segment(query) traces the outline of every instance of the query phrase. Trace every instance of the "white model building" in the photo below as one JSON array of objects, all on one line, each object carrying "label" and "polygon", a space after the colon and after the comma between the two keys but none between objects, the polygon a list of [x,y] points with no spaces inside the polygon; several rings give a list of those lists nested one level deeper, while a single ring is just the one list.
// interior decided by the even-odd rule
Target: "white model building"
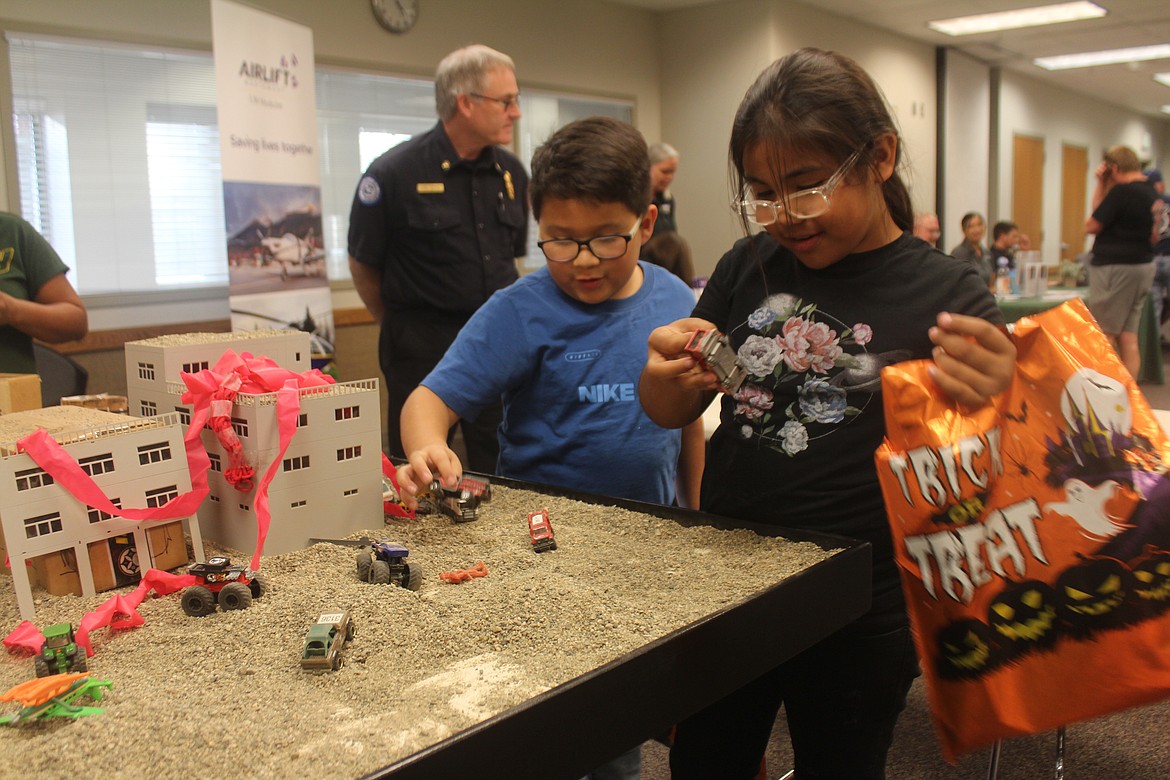
[{"label": "white model building", "polygon": [[[77,461],[116,507],[157,507],[192,489],[178,414],[165,414],[149,419],[135,419],[119,414],[73,406],[60,406],[0,416],[0,521],[10,563],[19,610],[25,620],[35,617],[27,560],[63,550],[73,550],[83,595],[92,596],[96,591],[91,561],[92,545],[102,550],[115,535],[133,534],[141,571],[155,566],[155,556],[162,552],[151,548],[147,529],[167,521],[134,521],[107,514],[77,501],[25,453],[17,453],[16,442],[41,427]],[[179,518],[190,535],[195,558],[203,560],[203,546],[197,516]]]},{"label": "white model building", "polygon": [[[312,537],[340,537],[382,522],[380,397],[377,378],[300,390],[299,423],[268,490],[271,521],[263,549],[264,554],[279,554],[305,548]],[[171,411],[179,412],[184,428],[189,424],[193,408],[180,400],[186,389],[178,372],[213,368],[226,349],[270,358],[281,367],[299,373],[309,371],[310,334],[294,331],[249,332],[176,335],[126,343],[126,362],[130,413],[144,416]],[[257,394],[239,393],[232,409],[232,426],[243,447],[244,462],[256,469],[249,492],[239,491],[222,476],[231,461],[213,431],[205,428],[201,435],[212,463],[209,479],[210,493],[198,511],[205,538],[249,554],[254,552],[257,539],[255,500],[261,479],[279,451],[275,393]]]},{"label": "white model building", "polygon": [[181,381],[180,372],[194,373],[214,366],[226,350],[230,349],[239,354],[247,353],[268,357],[281,367],[301,374],[311,368],[311,341],[309,333],[295,330],[259,330],[215,333],[174,334],[125,343],[128,411],[133,416],[146,417],[172,410],[164,405],[170,400],[166,383]]}]

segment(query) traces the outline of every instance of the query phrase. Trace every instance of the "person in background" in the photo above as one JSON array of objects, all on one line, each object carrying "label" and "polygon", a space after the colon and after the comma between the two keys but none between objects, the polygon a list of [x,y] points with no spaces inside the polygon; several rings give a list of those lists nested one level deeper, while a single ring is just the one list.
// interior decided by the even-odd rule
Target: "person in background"
[{"label": "person in background", "polygon": [[931,246],[937,248],[939,239],[941,236],[941,230],[937,214],[920,212],[915,215],[913,230],[913,234],[925,241]]},{"label": "person in background", "polygon": [[1085,231],[1095,235],[1089,271],[1089,289],[1088,308],[1105,334],[1112,340],[1122,362],[1133,377],[1137,379],[1140,368],[1140,350],[1137,330],[1145,297],[1151,290],[1155,271],[1152,260],[1153,208],[1158,196],[1141,171],[1136,153],[1129,147],[1120,145],[1109,148],[1095,171],[1096,183],[1091,201],[1093,210],[1085,224]]},{"label": "person in background", "polygon": [[[445,356],[410,397],[403,411],[403,439],[410,461],[396,472],[404,500],[413,508],[418,491],[436,478],[449,485],[457,484],[462,465],[446,443],[445,432],[457,419],[504,398],[500,475],[575,490],[663,504],[673,503],[677,475],[689,500],[697,503],[704,442],[700,421],[688,453],[684,434],[651,423],[638,403],[636,389],[650,331],[658,323],[686,315],[695,302],[692,290],[663,268],[639,260],[640,248],[651,235],[656,214],[651,198],[647,146],[634,127],[611,118],[593,117],[566,124],[533,154],[531,202],[548,265],[494,295],[471,319]],[[635,780],[640,774],[640,748],[635,748],[593,772],[594,778]],[[680,474],[680,456],[692,458]]]},{"label": "person in background", "polygon": [[1009,221],[999,221],[992,228],[993,241],[989,249],[992,267],[996,274],[1000,274],[1003,269],[1007,268],[1007,275],[1014,278],[1015,268],[1015,256],[1020,238],[1020,233],[1017,224]]},{"label": "person in background", "polygon": [[962,217],[961,224],[963,235],[963,240],[950,251],[951,256],[971,263],[984,283],[990,288],[992,284],[993,272],[988,253],[982,244],[986,229],[986,224],[981,214],[974,212],[969,212]]},{"label": "person in background", "polygon": [[[518,279],[516,258],[525,255],[527,236],[527,175],[519,159],[501,147],[512,143],[514,122],[520,117],[519,94],[512,58],[485,46],[473,45],[448,54],[438,65],[435,80],[436,106],[440,120],[434,128],[392,148],[374,161],[359,182],[351,209],[348,242],[351,272],[358,295],[380,325],[379,357],[389,396],[386,422],[390,455],[405,456],[400,437],[400,411],[408,396],[439,360],[466,321],[495,292]],[[484,408],[478,416],[461,420],[461,430],[472,470],[494,473],[498,452],[496,432],[500,419],[499,405]]]},{"label": "person in background", "polygon": [[48,343],[59,343],[83,338],[88,332],[88,317],[86,309],[66,275],[68,268],[47,240],[30,224],[18,215],[0,211],[0,372],[33,374],[37,372],[33,348],[33,338]]},{"label": "person in background", "polygon": [[1155,274],[1152,289],[1156,320],[1160,325],[1163,320],[1165,299],[1170,290],[1170,196],[1166,192],[1165,184],[1161,171],[1157,169],[1151,169],[1145,172],[1147,182],[1153,187],[1158,197],[1154,210],[1154,227],[1153,246]]},{"label": "person in background", "polygon": [[688,243],[675,230],[655,235],[646,243],[642,250],[642,259],[663,267],[670,271],[677,276],[689,286],[693,285],[695,273],[691,251]]},{"label": "person in background", "polygon": [[679,154],[675,148],[668,144],[660,142],[649,146],[650,170],[650,178],[653,195],[652,202],[658,210],[658,216],[654,228],[654,236],[666,232],[674,232],[678,230],[675,200],[669,189],[678,168]]},{"label": "person in background", "polygon": [[798,778],[883,779],[894,727],[918,668],[874,456],[886,433],[879,374],[883,365],[907,359],[931,359],[938,391],[960,403],[979,407],[1008,386],[1014,372],[1015,348],[999,327],[1003,321],[995,300],[970,264],[950,258],[911,235],[914,213],[900,170],[901,141],[887,103],[873,80],[856,62],[838,53],[803,48],[769,65],[748,90],[733,120],[730,153],[746,236],[721,258],[691,316],[653,330],[638,394],[652,421],[664,426],[684,426],[700,416],[719,390],[718,380],[684,351],[696,328],[727,333],[750,377],[734,396],[723,394],[720,425],[711,438],[700,508],[716,515],[865,539],[873,546],[872,606],[866,614],[730,695],[677,724],[669,759],[673,780],[756,778],[778,710],[785,707]]}]

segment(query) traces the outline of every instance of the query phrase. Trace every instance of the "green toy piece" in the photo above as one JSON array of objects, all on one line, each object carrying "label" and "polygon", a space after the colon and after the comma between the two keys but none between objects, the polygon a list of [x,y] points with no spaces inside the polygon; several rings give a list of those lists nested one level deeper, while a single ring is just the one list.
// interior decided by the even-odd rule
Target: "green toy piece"
[{"label": "green toy piece", "polygon": [[0,724],[14,725],[33,720],[62,717],[76,718],[103,713],[106,708],[71,704],[74,699],[85,696],[95,701],[101,701],[106,690],[112,688],[112,680],[98,680],[87,677],[76,681],[63,693],[41,704],[25,707],[15,714],[0,717]]},{"label": "green toy piece", "polygon": [[58,623],[50,626],[44,631],[44,641],[41,651],[34,658],[36,677],[45,677],[52,674],[87,671],[86,651],[76,644],[72,625],[68,623]]}]

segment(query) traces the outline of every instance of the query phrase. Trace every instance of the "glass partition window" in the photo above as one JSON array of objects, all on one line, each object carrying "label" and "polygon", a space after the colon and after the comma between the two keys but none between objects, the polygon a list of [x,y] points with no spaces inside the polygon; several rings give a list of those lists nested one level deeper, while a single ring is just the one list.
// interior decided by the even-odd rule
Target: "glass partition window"
[{"label": "glass partition window", "polygon": [[[55,246],[70,269],[70,280],[83,296],[111,293],[146,294],[176,289],[227,287],[226,241],[213,60],[207,53],[13,33],[8,34],[21,214]],[[329,278],[348,279],[348,217],[356,183],[369,164],[385,151],[436,124],[432,81],[318,66],[316,88],[324,237]],[[632,121],[633,103],[525,89],[517,138],[518,156],[527,164],[534,149],[563,124],[581,117],[601,114]],[[535,226],[531,230],[527,266],[541,266]]]}]

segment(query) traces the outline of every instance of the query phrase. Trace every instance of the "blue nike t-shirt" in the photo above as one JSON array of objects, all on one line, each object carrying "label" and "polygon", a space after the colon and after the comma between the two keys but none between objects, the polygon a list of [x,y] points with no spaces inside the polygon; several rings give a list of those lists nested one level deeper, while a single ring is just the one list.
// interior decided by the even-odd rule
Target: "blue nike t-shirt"
[{"label": "blue nike t-shirt", "polygon": [[586,492],[665,504],[672,503],[681,441],[680,430],[660,428],[645,415],[637,398],[637,383],[647,357],[647,338],[654,328],[689,315],[695,303],[692,291],[679,279],[661,267],[641,262],[645,281],[632,297],[586,305],[562,293],[544,267],[494,294],[466,324],[439,364],[422,382],[463,419],[474,419],[484,407],[502,398],[504,407],[498,473],[502,476]]}]

